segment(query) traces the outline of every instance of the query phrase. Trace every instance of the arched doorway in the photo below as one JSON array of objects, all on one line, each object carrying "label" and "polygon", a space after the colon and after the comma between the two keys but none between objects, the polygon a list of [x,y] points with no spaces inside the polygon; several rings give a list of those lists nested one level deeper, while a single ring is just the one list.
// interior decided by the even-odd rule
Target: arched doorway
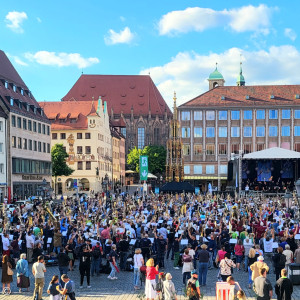
[{"label": "arched doorway", "polygon": [[90,184],[88,179],[84,178],[83,178],[80,180],[81,184],[81,190],[84,191],[89,191],[90,189]]},{"label": "arched doorway", "polygon": [[68,178],[65,183],[65,189],[70,191],[71,190],[73,189],[74,185],[74,180],[72,178]]}]

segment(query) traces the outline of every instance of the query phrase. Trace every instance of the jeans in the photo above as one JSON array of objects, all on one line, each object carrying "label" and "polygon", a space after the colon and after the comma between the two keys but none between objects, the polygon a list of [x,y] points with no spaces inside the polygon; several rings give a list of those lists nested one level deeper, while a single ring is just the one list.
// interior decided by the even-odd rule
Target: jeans
[{"label": "jeans", "polygon": [[91,274],[93,277],[94,273],[97,275],[99,275],[101,266],[101,257],[97,258],[93,258],[91,266]]},{"label": "jeans", "polygon": [[184,272],[183,275],[183,283],[185,286],[187,282],[191,277],[191,272]]},{"label": "jeans", "polygon": [[216,254],[216,250],[212,250],[214,251],[209,251],[209,257],[208,268],[212,268],[213,266],[213,261],[215,258]]},{"label": "jeans", "polygon": [[178,267],[178,264],[180,256],[180,252],[175,252],[174,257],[174,267]]},{"label": "jeans", "polygon": [[56,246],[58,247],[54,247],[53,252],[57,253],[58,255],[60,252],[60,246]]},{"label": "jeans", "polygon": [[206,262],[199,262],[199,284],[202,285],[206,285],[206,281],[208,269],[208,263]]},{"label": "jeans", "polygon": [[159,252],[157,253],[158,263],[160,268],[164,268],[164,259],[165,253],[163,252]]},{"label": "jeans", "polygon": [[90,266],[81,266],[80,268],[79,266],[80,276],[80,286],[84,285],[83,284],[84,278],[85,275],[87,278],[87,285],[90,286]]},{"label": "jeans", "polygon": [[64,282],[61,280],[61,276],[64,274],[66,274],[67,276],[68,272],[68,266],[59,266],[60,278],[59,280],[62,287],[64,286]]},{"label": "jeans", "polygon": [[173,261],[174,257],[174,245],[175,244],[171,243],[168,245],[167,254],[167,260],[169,257],[170,251],[171,253],[171,258]]},{"label": "jeans", "polygon": [[248,279],[248,283],[249,285],[253,283],[252,278],[252,270],[250,269],[250,265],[248,268],[248,275],[249,275]]},{"label": "jeans", "polygon": [[139,268],[134,268],[134,286],[137,286],[135,287],[139,286],[140,278],[140,273]]},{"label": "jeans", "polygon": [[126,268],[126,263],[128,255],[128,253],[126,252],[120,252],[120,268],[121,270],[125,270]]},{"label": "jeans", "polygon": [[[113,278],[114,277],[116,277],[116,270],[112,262],[110,262],[111,271],[109,276]],[[117,267],[117,262],[116,265]]]},{"label": "jeans", "polygon": [[245,254],[245,259],[244,263],[245,267],[245,271],[249,270],[248,269],[248,258],[250,258],[246,255]]}]

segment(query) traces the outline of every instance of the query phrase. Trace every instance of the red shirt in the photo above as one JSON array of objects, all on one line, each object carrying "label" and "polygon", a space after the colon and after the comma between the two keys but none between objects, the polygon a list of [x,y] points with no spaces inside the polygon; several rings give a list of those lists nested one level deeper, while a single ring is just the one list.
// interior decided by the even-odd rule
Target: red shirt
[{"label": "red shirt", "polygon": [[159,273],[156,269],[155,267],[147,267],[146,270],[146,279],[151,280],[155,279],[157,274],[159,274]]},{"label": "red shirt", "polygon": [[235,254],[239,256],[242,256],[244,251],[244,246],[242,245],[237,245],[239,244],[235,245],[234,250],[235,250]]}]

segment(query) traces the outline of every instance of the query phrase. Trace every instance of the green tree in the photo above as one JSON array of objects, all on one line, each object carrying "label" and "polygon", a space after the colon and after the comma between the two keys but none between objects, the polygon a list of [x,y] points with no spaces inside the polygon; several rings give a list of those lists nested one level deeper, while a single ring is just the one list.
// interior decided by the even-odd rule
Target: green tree
[{"label": "green tree", "polygon": [[162,146],[158,146],[154,145],[152,146],[147,146],[143,149],[139,149],[135,148],[131,149],[127,157],[127,163],[130,169],[134,171],[139,172],[139,159],[140,155],[147,155],[148,157],[149,168],[149,172],[153,174],[160,174],[164,173],[165,169],[166,159],[166,149]]},{"label": "green tree", "polygon": [[54,191],[55,189],[55,194],[56,196],[57,177],[60,176],[67,176],[71,175],[74,171],[73,169],[68,166],[66,162],[66,158],[69,156],[63,147],[63,144],[56,144],[52,147],[51,151],[52,167],[52,176],[54,176],[55,180],[55,184]]}]

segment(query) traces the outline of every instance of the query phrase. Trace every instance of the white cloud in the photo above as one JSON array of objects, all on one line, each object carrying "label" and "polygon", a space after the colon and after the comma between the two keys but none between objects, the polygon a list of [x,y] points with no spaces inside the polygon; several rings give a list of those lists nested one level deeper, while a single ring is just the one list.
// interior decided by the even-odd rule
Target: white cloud
[{"label": "white cloud", "polygon": [[9,12],[6,16],[5,19],[7,23],[7,25],[6,26],[15,32],[19,33],[23,33],[24,31],[22,27],[21,27],[24,20],[28,19],[27,13],[23,12],[11,11],[13,12]]},{"label": "white cloud", "polygon": [[300,84],[300,75],[298,71],[300,68],[300,53],[294,46],[288,45],[282,46],[272,46],[267,50],[251,51],[247,51],[237,48],[231,48],[222,53],[211,53],[207,55],[203,55],[193,52],[181,52],[171,59],[171,61],[162,66],[158,66],[143,70],[139,73],[146,74],[150,73],[152,78],[157,85],[164,98],[168,103],[171,108],[172,102],[173,91],[177,91],[179,105],[195,97],[208,90],[208,83],[207,79],[210,73],[214,70],[216,61],[218,64],[218,68],[226,81],[225,85],[236,85],[236,79],[239,71],[240,61],[240,53],[242,53],[243,71],[247,85],[278,84]]},{"label": "white cloud", "polygon": [[28,63],[25,62],[17,56],[14,56],[14,59],[15,63],[16,63],[22,66],[28,66]]},{"label": "white cloud", "polygon": [[173,11],[166,14],[160,19],[158,26],[160,35],[170,35],[178,33],[186,33],[192,31],[196,31],[201,32],[210,28],[219,27],[227,27],[236,32],[255,31],[261,31],[266,32],[266,29],[270,27],[272,13],[276,8],[269,7],[261,3],[259,6],[255,6],[249,5],[234,9],[218,11],[208,8],[194,7],[179,11]]},{"label": "white cloud", "polygon": [[108,32],[108,36],[106,36],[105,35],[104,40],[107,45],[113,45],[122,43],[126,44],[130,44],[133,40],[135,36],[135,34],[131,32],[130,28],[128,27],[126,27],[118,33],[111,29]]},{"label": "white cloud", "polygon": [[295,31],[293,29],[289,28],[285,28],[284,35],[293,41],[295,41],[297,37],[297,35]]},{"label": "white cloud", "polygon": [[59,53],[44,51],[39,51],[35,53],[26,53],[25,56],[28,60],[37,62],[38,63],[44,65],[56,66],[60,67],[69,66],[76,66],[81,69],[81,68],[85,68],[91,66],[91,65],[99,63],[99,59],[95,57],[85,58],[84,58],[78,53],[65,53],[63,52]]},{"label": "white cloud", "polygon": [[37,20],[40,24],[42,22],[41,18],[37,17]]}]

